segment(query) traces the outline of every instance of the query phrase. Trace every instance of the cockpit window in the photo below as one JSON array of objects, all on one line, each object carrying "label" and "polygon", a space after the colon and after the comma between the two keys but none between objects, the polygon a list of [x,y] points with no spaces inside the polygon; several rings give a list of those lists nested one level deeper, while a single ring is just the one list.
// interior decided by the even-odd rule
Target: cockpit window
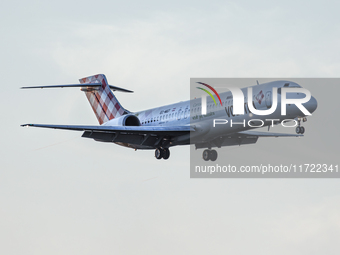
[{"label": "cockpit window", "polygon": [[296,83],[292,82],[289,83],[285,83],[284,86],[285,87],[291,87],[289,88],[294,87],[302,87]]},{"label": "cockpit window", "polygon": [[[296,83],[292,82],[288,83],[285,83],[283,87],[284,87],[295,88],[293,87],[297,88],[301,88],[301,86]],[[281,94],[281,88],[282,87],[278,88],[278,94]]]}]

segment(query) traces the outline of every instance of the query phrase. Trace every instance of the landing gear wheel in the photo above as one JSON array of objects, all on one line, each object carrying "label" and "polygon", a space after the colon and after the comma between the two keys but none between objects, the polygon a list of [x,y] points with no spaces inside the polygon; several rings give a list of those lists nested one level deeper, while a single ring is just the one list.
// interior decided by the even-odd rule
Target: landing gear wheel
[{"label": "landing gear wheel", "polygon": [[205,161],[210,161],[208,160],[214,161],[216,160],[218,155],[216,150],[212,150],[206,149],[205,151],[204,149],[202,156]]},{"label": "landing gear wheel", "polygon": [[163,159],[165,159],[165,160],[169,158],[170,156],[170,152],[168,148],[164,148],[162,151],[163,155]]},{"label": "landing gear wheel", "polygon": [[162,158],[166,160],[167,159],[170,157],[170,152],[168,148],[157,148],[155,151],[155,155],[156,159],[162,159]]},{"label": "landing gear wheel", "polygon": [[304,134],[305,130],[306,129],[302,126],[298,126],[297,128],[296,126],[296,133],[299,134]]},{"label": "landing gear wheel", "polygon": [[204,150],[202,156],[205,161],[208,161],[210,158],[210,150]]},{"label": "landing gear wheel", "polygon": [[216,150],[211,150],[210,153],[209,157],[211,161],[215,161],[216,160],[218,155]]},{"label": "landing gear wheel", "polygon": [[163,156],[163,150],[161,148],[157,148],[155,151],[155,155],[156,159],[161,159]]},{"label": "landing gear wheel", "polygon": [[300,134],[304,134],[305,130],[305,129],[302,125],[300,128]]},{"label": "landing gear wheel", "polygon": [[298,127],[297,125],[296,129],[296,133],[299,134],[300,134],[301,131],[299,130],[301,130],[299,125]]}]

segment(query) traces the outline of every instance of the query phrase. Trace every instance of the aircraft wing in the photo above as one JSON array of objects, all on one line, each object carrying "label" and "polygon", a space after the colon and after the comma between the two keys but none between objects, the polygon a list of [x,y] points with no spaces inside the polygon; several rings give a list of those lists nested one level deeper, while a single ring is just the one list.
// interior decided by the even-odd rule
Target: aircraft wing
[{"label": "aircraft wing", "polygon": [[163,127],[159,126],[107,126],[103,125],[99,126],[83,125],[61,125],[39,124],[23,124],[22,127],[37,127],[44,128],[59,129],[79,131],[85,131],[105,133],[114,133],[121,132],[119,133],[138,134],[163,134],[180,135],[195,130],[189,126],[167,126]]},{"label": "aircraft wing", "polygon": [[167,126],[163,127],[157,126],[107,126],[103,125],[99,126],[83,125],[60,125],[38,124],[24,124],[23,127],[34,127],[69,130],[80,131],[84,131],[82,137],[91,138],[98,141],[107,142],[113,142],[123,144],[126,146],[134,148],[155,148],[162,142],[166,141],[169,143],[173,142],[180,143],[185,143],[189,140],[190,131],[195,131],[191,126]]},{"label": "aircraft wing", "polygon": [[238,134],[251,136],[264,137],[301,137],[304,135],[298,134],[291,134],[277,133],[267,132],[249,131],[241,131],[236,134]]},{"label": "aircraft wing", "polygon": [[196,148],[222,147],[226,146],[241,145],[252,144],[256,143],[259,137],[300,137],[304,135],[297,134],[293,134],[275,133],[269,132],[249,131],[241,131],[239,132],[227,135],[222,137],[218,137],[211,141],[196,144]]}]

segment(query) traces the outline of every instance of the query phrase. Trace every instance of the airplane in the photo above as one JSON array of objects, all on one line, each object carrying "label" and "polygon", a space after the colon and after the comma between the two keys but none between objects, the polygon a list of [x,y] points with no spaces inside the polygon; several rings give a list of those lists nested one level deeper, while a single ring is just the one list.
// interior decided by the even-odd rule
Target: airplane
[{"label": "airplane", "polygon": [[[132,93],[132,91],[109,84],[104,74],[99,74],[79,79],[80,84],[24,87],[20,89],[43,88],[66,88],[79,87],[85,94],[100,125],[62,125],[40,124],[24,124],[23,127],[34,127],[83,131],[82,137],[94,139],[96,141],[113,143],[138,150],[149,149],[154,149],[156,159],[167,159],[171,156],[169,148],[174,146],[194,144],[196,149],[204,149],[202,157],[205,161],[217,159],[217,151],[211,148],[220,148],[225,146],[255,144],[259,137],[300,137],[305,132],[305,128],[301,126],[301,121],[306,121],[306,114],[293,104],[286,105],[286,115],[282,116],[280,112],[281,108],[279,103],[275,112],[267,116],[256,115],[249,111],[249,105],[245,104],[245,115],[233,114],[233,97],[231,91],[223,92],[218,95],[220,103],[216,104],[215,99],[217,95],[206,98],[207,112],[202,115],[202,100],[198,98],[186,101],[158,107],[142,111],[131,112],[122,106],[112,91]],[[280,80],[251,86],[254,95],[252,102],[254,108],[258,110],[267,109],[272,105],[271,90],[276,87],[279,95],[282,88],[303,88],[295,82]],[[286,119],[297,120],[296,134],[286,134],[269,132],[271,126],[283,123]],[[312,96],[303,106],[311,113],[317,109],[317,100]],[[260,127],[255,124],[259,122],[268,127],[268,132],[260,132],[251,130]],[[294,98],[301,98],[301,93],[289,93]],[[242,92],[246,95],[247,88],[243,88]],[[226,124],[234,121],[235,125]],[[206,84],[197,82],[201,84],[212,87]]]}]

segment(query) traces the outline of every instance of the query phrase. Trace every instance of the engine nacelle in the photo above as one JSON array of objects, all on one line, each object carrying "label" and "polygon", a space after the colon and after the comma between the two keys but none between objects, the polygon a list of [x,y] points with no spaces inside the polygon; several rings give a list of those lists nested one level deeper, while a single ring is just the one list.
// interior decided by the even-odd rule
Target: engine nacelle
[{"label": "engine nacelle", "polygon": [[132,114],[127,114],[120,117],[116,118],[115,118],[103,124],[105,127],[105,125],[116,126],[140,126],[141,124],[139,118]]}]

